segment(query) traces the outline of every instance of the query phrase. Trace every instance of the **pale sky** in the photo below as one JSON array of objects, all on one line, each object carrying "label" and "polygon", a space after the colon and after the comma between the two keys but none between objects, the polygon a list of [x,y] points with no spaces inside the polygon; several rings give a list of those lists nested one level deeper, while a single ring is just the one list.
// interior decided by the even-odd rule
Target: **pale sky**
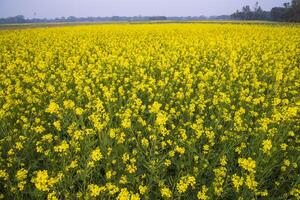
[{"label": "pale sky", "polygon": [[256,1],[258,1],[264,10],[269,10],[273,7],[280,6],[285,2],[289,2],[290,0],[0,0],[0,18],[18,15],[23,15],[27,18],[52,18],[66,16],[64,17],[73,16],[79,17],[96,16],[139,16],[137,15],[148,16],[160,15],[169,16],[194,16],[207,15],[205,16],[228,14],[232,14],[235,10],[240,9],[245,5],[249,5],[253,7]]}]

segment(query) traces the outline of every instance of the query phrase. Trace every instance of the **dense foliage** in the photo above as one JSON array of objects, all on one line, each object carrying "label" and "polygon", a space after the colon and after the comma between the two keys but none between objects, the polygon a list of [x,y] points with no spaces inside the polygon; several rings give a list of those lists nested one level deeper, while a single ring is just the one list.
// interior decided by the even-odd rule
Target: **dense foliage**
[{"label": "dense foliage", "polygon": [[6,199],[137,199],[300,199],[299,155],[300,101],[300,26],[223,24],[170,24],[124,25],[102,25],[4,31],[0,32],[0,197]]},{"label": "dense foliage", "polygon": [[292,2],[290,3],[286,3],[285,2],[284,7],[278,7],[272,8],[271,13],[271,18],[276,21],[287,21],[300,22],[300,0],[292,0]]},{"label": "dense foliage", "polygon": [[249,5],[243,7],[241,11],[237,10],[236,12],[231,15],[232,19],[243,20],[271,20],[275,21],[296,22],[300,22],[300,0],[292,0],[291,3],[285,3],[284,2],[283,7],[275,7],[270,10],[272,11],[265,11],[259,6],[258,1],[255,5],[254,9],[252,10]]}]

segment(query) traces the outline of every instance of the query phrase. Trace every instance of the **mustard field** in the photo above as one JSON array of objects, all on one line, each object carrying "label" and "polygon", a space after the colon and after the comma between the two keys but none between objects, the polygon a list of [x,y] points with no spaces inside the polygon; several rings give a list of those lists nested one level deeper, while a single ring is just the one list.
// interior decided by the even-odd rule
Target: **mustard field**
[{"label": "mustard field", "polygon": [[149,200],[161,199],[204,200],[300,199],[300,26],[277,24],[113,24],[72,26],[0,31],[0,199],[88,199]]}]

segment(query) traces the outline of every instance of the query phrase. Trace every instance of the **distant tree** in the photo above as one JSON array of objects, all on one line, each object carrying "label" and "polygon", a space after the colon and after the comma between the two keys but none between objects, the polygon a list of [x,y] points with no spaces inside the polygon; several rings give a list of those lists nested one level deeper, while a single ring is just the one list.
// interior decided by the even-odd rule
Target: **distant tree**
[{"label": "distant tree", "polygon": [[241,11],[238,10],[234,13],[231,16],[232,19],[247,20],[266,20],[283,21],[287,21],[300,22],[300,0],[293,0],[290,2],[285,3],[284,2],[283,7],[276,7],[272,8],[270,12],[265,11],[260,7],[258,2],[256,2],[253,8],[253,10],[251,10],[250,6],[244,6]]},{"label": "distant tree", "polygon": [[68,16],[70,17],[67,17],[66,21],[69,22],[76,22],[77,20],[77,18],[73,16]]},{"label": "distant tree", "polygon": [[19,23],[25,23],[26,21],[26,20],[23,15],[17,15],[17,16],[5,18],[6,19],[0,19],[0,23],[14,24]]},{"label": "distant tree", "polygon": [[[150,19],[148,20],[167,20],[167,17],[163,16],[153,16],[148,18]],[[191,18],[190,16],[189,18]]]},{"label": "distant tree", "polygon": [[275,21],[286,21],[287,19],[287,8],[285,7],[275,7],[271,9],[271,19]]},{"label": "distant tree", "polygon": [[258,2],[256,2],[252,11],[249,5],[243,7],[242,10],[242,11],[237,10],[236,12],[231,15],[232,20],[233,19],[244,20],[266,20],[270,18],[270,12],[265,11],[260,7]]},{"label": "distant tree", "polygon": [[272,20],[277,21],[289,21],[300,22],[300,0],[292,0],[291,3],[285,3],[284,2],[283,7],[278,7],[272,8],[271,12],[271,16]]},{"label": "distant tree", "polygon": [[300,22],[300,0],[292,0],[291,11],[291,16],[292,14],[291,21],[296,21]]},{"label": "distant tree", "polygon": [[290,3],[288,2],[284,3],[283,2],[283,6],[286,8],[290,8]]},{"label": "distant tree", "polygon": [[258,12],[262,11],[262,9],[259,5],[259,3],[257,0],[254,6],[254,12]]}]

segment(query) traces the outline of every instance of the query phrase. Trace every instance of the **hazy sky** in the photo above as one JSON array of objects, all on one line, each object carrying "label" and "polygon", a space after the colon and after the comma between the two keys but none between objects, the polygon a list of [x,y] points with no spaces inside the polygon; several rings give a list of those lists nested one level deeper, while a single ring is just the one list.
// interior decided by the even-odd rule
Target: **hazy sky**
[{"label": "hazy sky", "polygon": [[[231,14],[237,9],[241,9],[242,5],[249,5],[253,7],[257,0],[0,0],[0,17],[6,17],[18,15],[23,15],[27,18],[32,18],[34,17],[41,18],[45,17],[50,18],[65,16],[76,16],[80,17],[95,16],[112,16],[116,15],[123,16],[135,16],[139,15],[146,16],[153,15],[176,16],[197,16],[204,15],[208,16],[212,15]],[[281,6],[284,2],[288,2],[291,0],[258,0],[263,9],[268,10],[275,6]]]}]

